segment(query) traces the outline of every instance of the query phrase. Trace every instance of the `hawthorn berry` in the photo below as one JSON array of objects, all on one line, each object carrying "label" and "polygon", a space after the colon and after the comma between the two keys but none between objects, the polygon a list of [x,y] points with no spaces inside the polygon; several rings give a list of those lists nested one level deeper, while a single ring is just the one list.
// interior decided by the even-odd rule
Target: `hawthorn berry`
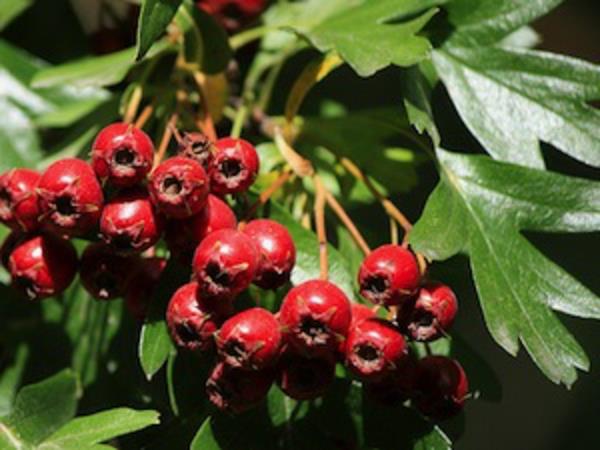
[{"label": "hawthorn berry", "polygon": [[117,254],[114,250],[103,243],[94,243],[87,246],[83,253],[81,258],[80,277],[82,284],[87,291],[93,298],[101,300],[108,300],[123,296],[126,292],[132,269],[136,267],[138,260],[136,257],[129,257]]},{"label": "hawthorn berry", "polygon": [[258,270],[254,283],[258,286],[265,289],[275,289],[288,282],[295,263],[296,255],[296,249],[292,238],[288,230],[282,225],[275,221],[267,219],[258,219],[250,221],[243,229],[243,232],[250,237],[259,252],[260,256]]},{"label": "hawthorn berry", "polygon": [[12,279],[12,283],[15,288],[32,300],[54,296],[63,292],[71,283],[76,275],[77,265],[77,255],[73,245],[69,242],[50,235],[41,235],[25,238],[15,243],[8,259],[8,269]]},{"label": "hawthorn berry", "polygon": [[404,357],[394,370],[377,381],[364,382],[363,385],[366,395],[373,400],[381,404],[388,406],[396,406],[401,404],[412,397],[414,392],[417,374],[417,363],[414,357],[409,353],[405,359]]},{"label": "hawthorn berry", "polygon": [[155,289],[164,270],[167,264],[167,260],[159,257],[142,258],[132,274],[128,282],[125,297],[125,303],[128,310],[133,317],[139,321],[143,321],[147,314]]},{"label": "hawthorn berry", "polygon": [[213,16],[229,31],[235,31],[259,15],[266,8],[266,0],[197,0],[197,6]]},{"label": "hawthorn berry", "polygon": [[237,225],[237,220],[235,215],[231,208],[222,200],[213,194],[209,194],[206,205],[201,212],[187,219],[178,220],[172,219],[167,222],[165,233],[165,239],[171,253],[176,255],[184,262],[189,263],[192,259],[194,251],[200,242],[208,235],[214,231],[221,229],[235,229]]},{"label": "hawthorn berry", "polygon": [[11,254],[14,249],[21,241],[27,237],[27,234],[17,231],[12,231],[4,240],[0,248],[0,261],[3,267],[8,271],[9,269],[9,259]]},{"label": "hawthorn berry", "polygon": [[215,144],[216,150],[210,172],[211,188],[213,192],[221,195],[226,194],[245,192],[252,185],[255,180],[259,170],[259,158],[256,150],[253,145],[243,139],[227,138],[219,139]]},{"label": "hawthorn berry", "polygon": [[257,371],[247,371],[231,367],[220,361],[214,368],[206,383],[206,392],[209,399],[219,410],[235,414],[243,412],[255,406],[265,398],[273,382],[274,376],[272,370],[269,369]]},{"label": "hawthorn berry", "polygon": [[134,188],[122,192],[105,204],[100,221],[100,235],[105,243],[120,252],[141,252],[153,246],[159,240],[164,226],[162,217],[156,212],[147,192],[139,188]]},{"label": "hawthorn berry", "polygon": [[350,329],[354,328],[358,324],[363,321],[367,319],[376,317],[375,312],[370,308],[363,304],[357,303],[351,303],[351,316],[352,314]]},{"label": "hawthorn berry", "polygon": [[219,354],[222,360],[229,366],[249,370],[260,370],[274,365],[279,355],[282,338],[278,322],[272,313],[265,309],[256,307],[238,313],[224,322],[217,335],[216,341]]},{"label": "hawthorn berry", "polygon": [[346,365],[360,379],[370,381],[380,379],[392,372],[407,353],[406,343],[400,331],[391,323],[385,320],[376,318],[369,318],[358,323],[349,331],[346,344]]},{"label": "hawthorn berry", "polygon": [[210,234],[197,246],[192,265],[195,279],[198,283],[201,294],[208,298],[230,299],[240,293],[248,287],[254,279],[258,266],[258,252],[249,237],[240,231],[229,229],[221,229]]},{"label": "hawthorn berry", "polygon": [[468,394],[468,379],[461,365],[455,360],[442,356],[429,356],[420,360],[417,365],[416,386],[414,401],[416,408],[424,415],[436,420],[443,420],[458,414],[462,409]]},{"label": "hawthorn berry", "polygon": [[36,171],[23,168],[18,169],[13,169],[1,175],[0,176],[0,221],[12,229],[28,232],[36,229],[39,224],[39,218],[40,212],[38,204],[38,198],[36,190],[41,175]]},{"label": "hawthorn berry", "polygon": [[323,395],[335,379],[335,361],[331,358],[322,357],[312,358],[308,358],[293,352],[286,351],[282,357],[278,368],[277,383],[281,389],[287,396],[297,400],[308,400],[317,398]]},{"label": "hawthorn berry", "polygon": [[217,305],[205,299],[200,293],[196,282],[192,282],[182,286],[174,293],[169,302],[166,314],[166,320],[171,337],[177,346],[192,351],[205,351],[213,348],[214,341],[213,337],[222,322],[223,316],[222,309]]},{"label": "hawthorn berry", "polygon": [[332,355],[339,347],[342,340],[346,337],[351,320],[351,313],[350,302],[344,293],[336,286],[328,281],[320,280],[310,280],[296,286],[289,291],[282,303],[279,313],[279,320],[282,326],[286,341],[302,354],[311,357]]},{"label": "hawthorn berry", "polygon": [[182,219],[190,217],[200,212],[205,205],[209,190],[209,182],[208,177],[201,164],[195,160],[185,157],[177,156],[168,159],[160,164],[152,173],[150,177],[149,189],[153,201],[160,211],[166,215],[178,219]]},{"label": "hawthorn berry", "polygon": [[96,226],[100,217],[104,199],[101,187],[91,166],[82,160],[74,158],[67,158],[55,162],[48,167],[42,175],[39,181],[37,190],[43,225],[50,231],[63,237],[70,237],[83,235]]},{"label": "hawthorn berry", "polygon": [[91,159],[92,166],[98,178],[102,180],[106,180],[111,184],[118,187],[130,187],[138,184],[143,181],[152,167],[154,151],[153,143],[147,134],[133,125],[125,123],[114,123],[103,128],[97,136],[92,146]]},{"label": "hawthorn berry", "polygon": [[420,280],[419,266],[413,253],[401,246],[389,244],[379,247],[370,253],[361,264],[358,277],[361,295],[373,303],[388,306],[397,305],[414,295],[417,291]]},{"label": "hawthorn berry", "polygon": [[448,286],[437,283],[424,286],[419,291],[418,296],[414,302],[399,310],[398,314],[399,318],[398,322],[402,325],[408,335],[413,339],[419,341],[431,341],[437,339],[445,334],[449,329],[454,321],[458,308],[456,296]]},{"label": "hawthorn berry", "polygon": [[209,138],[202,133],[196,132],[185,132],[178,146],[178,155],[192,159],[193,159],[200,163],[206,172],[208,173],[213,160],[213,145]]}]

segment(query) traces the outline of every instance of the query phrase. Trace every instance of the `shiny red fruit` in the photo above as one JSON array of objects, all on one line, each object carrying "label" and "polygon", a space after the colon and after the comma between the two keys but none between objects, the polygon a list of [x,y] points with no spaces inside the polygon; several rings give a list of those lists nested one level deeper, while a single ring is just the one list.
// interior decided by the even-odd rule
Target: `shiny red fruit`
[{"label": "shiny red fruit", "polygon": [[362,321],[349,331],[346,346],[346,366],[361,380],[371,381],[381,379],[395,370],[398,365],[407,355],[407,348],[404,338],[398,329],[391,323],[382,319],[371,318]]},{"label": "shiny red fruit", "polygon": [[172,254],[176,255],[179,259],[187,264],[191,262],[194,252],[198,245],[206,236],[215,231],[222,229],[235,229],[237,226],[237,220],[235,215],[231,208],[222,200],[213,194],[209,194],[206,205],[201,212],[187,219],[177,220],[173,219],[167,222],[165,235],[165,239]]},{"label": "shiny red fruit", "polygon": [[14,246],[8,260],[8,268],[12,278],[12,285],[31,300],[40,299],[57,295],[63,292],[71,283],[75,277],[77,266],[77,255],[73,246],[70,242],[47,235],[40,235],[29,238],[25,238]]},{"label": "shiny red fruit", "polygon": [[209,182],[208,177],[201,164],[192,159],[178,156],[168,159],[159,165],[152,173],[150,177],[149,189],[153,201],[160,211],[166,215],[178,219],[184,219],[199,213],[205,205],[209,190]]},{"label": "shiny red fruit", "polygon": [[211,349],[214,343],[214,335],[222,323],[223,315],[221,307],[207,300],[200,295],[197,283],[192,282],[182,286],[174,293],[169,302],[166,315],[167,324],[172,339],[177,346],[192,351],[205,351]]},{"label": "shiny red fruit", "polygon": [[449,287],[443,284],[436,283],[427,285],[421,288],[415,302],[408,307],[400,310],[400,315],[404,315],[404,320],[399,320],[400,324],[404,322],[407,334],[415,340],[420,341],[431,341],[439,338],[446,334],[453,323],[458,309],[458,303],[455,295]]},{"label": "shiny red fruit", "polygon": [[238,414],[252,408],[261,402],[266,396],[273,382],[273,374],[271,370],[253,371],[247,371],[230,367],[221,362],[216,365],[206,383],[206,392],[208,397],[212,404],[222,411],[235,414]]},{"label": "shiny red fruit", "polygon": [[212,142],[210,140],[206,135],[198,132],[185,132],[179,143],[178,150],[178,155],[192,159],[193,159],[200,163],[204,169],[208,172],[212,164],[214,151]]},{"label": "shiny red fruit", "polygon": [[159,257],[145,258],[140,260],[137,267],[133,270],[133,273],[128,283],[125,298],[126,307],[132,316],[139,321],[143,321],[147,315],[148,309],[161,276],[167,264],[167,260]]},{"label": "shiny red fruit", "polygon": [[317,398],[323,395],[331,385],[335,378],[335,361],[330,358],[307,358],[292,352],[286,352],[282,357],[278,371],[277,382],[282,391],[288,396],[296,400],[309,400]]},{"label": "shiny red fruit", "polygon": [[290,290],[282,302],[279,314],[279,318],[286,340],[301,354],[312,357],[317,356],[324,356],[328,357],[336,351],[347,334],[351,319],[350,302],[344,293],[336,286],[328,281],[318,280],[310,280],[298,285]]},{"label": "shiny red fruit", "polygon": [[254,182],[259,170],[259,158],[256,150],[253,145],[242,139],[224,138],[219,140],[214,144],[217,150],[214,156],[212,167],[210,171],[211,189],[213,193],[222,194],[238,193],[247,191]]},{"label": "shiny red fruit", "polygon": [[212,15],[229,31],[235,31],[255,18],[266,8],[267,0],[198,0],[197,5],[208,13]]},{"label": "shiny red fruit", "polygon": [[457,414],[463,409],[468,393],[468,379],[461,365],[455,360],[441,356],[428,356],[418,362],[417,371],[416,392],[414,398],[415,405],[422,414],[436,420],[444,420]]},{"label": "shiny red fruit", "polygon": [[27,237],[27,234],[20,232],[16,231],[12,231],[4,240],[0,248],[0,261],[3,267],[8,271],[9,269],[9,259],[11,254],[15,247]]},{"label": "shiny red fruit", "polygon": [[376,381],[362,383],[367,396],[378,403],[391,407],[400,405],[413,396],[415,388],[417,373],[417,362],[411,354],[409,353],[397,366],[392,372]]},{"label": "shiny red fruit", "polygon": [[195,278],[198,283],[201,294],[208,298],[230,299],[245,290],[252,282],[256,274],[258,266],[258,252],[248,236],[237,230],[223,229],[209,234],[200,244],[195,253],[192,266]]},{"label": "shiny red fruit", "polygon": [[265,309],[256,307],[243,311],[225,321],[218,333],[216,341],[219,354],[223,362],[229,366],[249,370],[260,370],[274,365],[279,355],[282,342],[282,337],[277,320],[274,315]]},{"label": "shiny red fruit", "polygon": [[275,221],[267,219],[258,219],[250,221],[244,228],[243,232],[250,237],[260,254],[260,259],[258,271],[255,279],[254,284],[265,289],[275,289],[288,282],[296,259],[296,249],[292,237],[287,229],[282,225]]},{"label": "shiny red fruit", "polygon": [[40,212],[38,204],[38,197],[36,191],[41,176],[38,172],[28,169],[13,169],[1,175],[0,176],[0,221],[12,229],[22,231],[29,232],[35,230],[39,225],[39,220]]},{"label": "shiny red fruit", "polygon": [[162,233],[164,225],[164,220],[156,211],[146,191],[138,187],[121,193],[106,203],[103,209],[100,221],[100,234],[103,241],[117,251],[122,252],[141,252],[153,246],[159,239]]},{"label": "shiny red fruit", "polygon": [[95,243],[87,246],[81,258],[80,277],[82,283],[84,287],[92,297],[101,300],[109,300],[124,296],[131,276],[132,268],[137,267],[138,260],[137,257],[128,257],[117,254],[114,250],[103,243]]},{"label": "shiny red fruit", "polygon": [[375,318],[376,316],[375,312],[370,308],[363,304],[357,303],[351,303],[351,310],[352,316],[350,328],[353,328],[361,322],[367,319],[371,318]]},{"label": "shiny red fruit", "polygon": [[154,152],[154,146],[149,136],[141,130],[130,124],[124,123],[114,123],[102,129],[97,136],[92,146],[91,159],[92,166],[99,179],[106,180],[111,184],[118,187],[130,187],[141,183],[152,168]]},{"label": "shiny red fruit", "polygon": [[373,303],[388,306],[397,305],[416,294],[420,280],[420,273],[418,264],[414,255],[408,250],[400,246],[388,244],[377,248],[366,257],[360,267],[358,278],[361,295]]},{"label": "shiny red fruit", "polygon": [[100,217],[104,199],[101,187],[91,166],[82,160],[74,158],[66,158],[58,161],[50,165],[41,176],[38,186],[39,203],[42,221],[45,228],[62,237],[80,236],[92,230],[97,224]]}]

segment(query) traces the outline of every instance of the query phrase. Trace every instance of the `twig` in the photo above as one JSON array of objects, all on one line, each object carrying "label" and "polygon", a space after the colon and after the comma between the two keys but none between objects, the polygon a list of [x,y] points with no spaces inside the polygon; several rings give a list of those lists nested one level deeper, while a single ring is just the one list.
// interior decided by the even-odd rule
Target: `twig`
[{"label": "twig", "polygon": [[319,176],[316,173],[313,178],[315,184],[316,192],[315,205],[314,203],[315,219],[319,246],[320,278],[321,280],[328,280],[328,254],[326,230],[325,219],[325,212],[326,192],[323,184]]},{"label": "twig", "polygon": [[208,107],[207,97],[206,96],[204,82],[204,76],[199,72],[194,72],[193,76],[196,83],[198,87],[198,92],[200,97],[200,101],[202,105],[202,124],[201,129],[209,138],[213,142],[217,140],[217,135],[213,120]]},{"label": "twig", "polygon": [[237,34],[233,36],[229,39],[230,46],[234,51],[242,47],[255,40],[259,39],[269,32],[275,29],[274,27],[270,26],[261,26],[246,30]]},{"label": "twig", "polygon": [[135,122],[135,127],[142,129],[146,123],[153,113],[154,111],[154,107],[151,103],[151,105],[148,105],[144,108],[139,116]]},{"label": "twig", "polygon": [[161,138],[160,144],[157,151],[155,155],[154,161],[153,168],[155,168],[162,162],[164,158],[175,127],[175,122],[176,124],[178,115],[173,113],[167,124]]},{"label": "twig", "polygon": [[296,152],[286,141],[279,127],[276,127],[275,132],[275,142],[280,152],[293,171],[300,177],[304,177],[313,175],[314,169],[311,163]]},{"label": "twig", "polygon": [[125,112],[124,115],[124,119],[123,119],[125,123],[132,123],[134,119],[137,114],[138,109],[142,99],[142,89],[140,85],[139,85],[134,88],[132,93]]},{"label": "twig", "polygon": [[348,215],[341,205],[337,200],[330,192],[326,191],[326,199],[328,204],[344,225],[348,230],[354,240],[360,248],[365,255],[368,255],[370,253],[370,249],[366,241],[352,220]]},{"label": "twig", "polygon": [[258,200],[250,206],[243,221],[241,222],[246,222],[254,216],[259,207],[267,203],[274,193],[275,193],[288,181],[292,174],[292,171],[288,169],[282,172],[275,181],[260,194]]},{"label": "twig", "polygon": [[391,217],[389,217],[390,233],[390,242],[395,245],[399,244],[398,243],[398,225],[396,221]]}]

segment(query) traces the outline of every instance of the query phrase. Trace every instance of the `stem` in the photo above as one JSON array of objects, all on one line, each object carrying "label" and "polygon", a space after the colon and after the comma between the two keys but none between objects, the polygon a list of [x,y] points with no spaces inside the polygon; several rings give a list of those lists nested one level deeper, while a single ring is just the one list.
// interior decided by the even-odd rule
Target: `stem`
[{"label": "stem", "polygon": [[153,105],[149,105],[144,108],[139,116],[135,122],[134,126],[137,128],[143,128],[146,123],[152,115],[154,111],[154,107]]},{"label": "stem", "polygon": [[129,124],[133,122],[134,119],[137,114],[138,109],[142,99],[142,94],[143,94],[141,86],[137,85],[134,89],[131,96],[124,114],[124,122]]},{"label": "stem", "polygon": [[198,87],[198,91],[203,110],[201,123],[202,123],[201,129],[209,138],[213,142],[217,140],[217,135],[213,120],[208,107],[207,98],[205,93],[204,80],[203,75],[199,72],[194,72],[193,76],[196,83]]},{"label": "stem", "polygon": [[323,184],[319,176],[316,173],[313,178],[315,184],[316,192],[315,205],[314,203],[315,218],[319,248],[320,278],[322,280],[328,280],[328,254],[326,230],[325,219],[325,212],[326,192]]},{"label": "stem", "polygon": [[242,223],[246,222],[254,216],[259,207],[267,203],[274,193],[276,193],[290,178],[292,174],[292,170],[286,170],[282,172],[276,180],[260,194],[258,200],[252,205],[250,207]]},{"label": "stem", "polygon": [[366,241],[354,223],[340,204],[334,196],[330,192],[326,191],[326,199],[328,204],[344,225],[348,230],[356,243],[360,248],[365,255],[368,255],[371,251]]},{"label": "stem", "polygon": [[389,217],[390,233],[390,242],[395,245],[397,245],[399,241],[398,240],[398,225],[396,221],[391,217]]},{"label": "stem", "polygon": [[231,138],[239,138],[241,134],[247,115],[249,110],[247,105],[244,102],[237,111],[232,127],[230,134]]},{"label": "stem", "polygon": [[276,30],[271,26],[261,26],[259,27],[252,28],[236,34],[229,39],[229,43],[232,49],[235,51],[253,41],[258,39],[262,37],[270,31]]},{"label": "stem", "polygon": [[279,127],[276,127],[275,132],[275,142],[280,152],[286,161],[297,175],[302,178],[303,177],[314,175],[314,169],[311,163],[295,151],[286,141]]},{"label": "stem", "polygon": [[168,146],[172,136],[172,130],[174,129],[177,118],[177,114],[172,114],[172,115],[167,124],[161,138],[160,144],[154,158],[153,169],[157,167],[163,160],[165,156]]}]

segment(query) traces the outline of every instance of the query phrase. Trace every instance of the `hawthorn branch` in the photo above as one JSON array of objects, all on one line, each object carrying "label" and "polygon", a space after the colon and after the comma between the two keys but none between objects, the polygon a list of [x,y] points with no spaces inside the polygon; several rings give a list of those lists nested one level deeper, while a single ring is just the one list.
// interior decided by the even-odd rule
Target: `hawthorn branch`
[{"label": "hawthorn branch", "polygon": [[326,191],[326,197],[327,203],[347,229],[365,256],[369,254],[371,251],[366,241],[352,220],[338,201],[329,191]]},{"label": "hawthorn branch", "polygon": [[260,194],[258,200],[250,206],[242,223],[244,223],[254,216],[259,207],[265,205],[269,200],[290,178],[293,174],[291,170],[287,169],[281,173],[275,181]]},{"label": "hawthorn branch", "polygon": [[130,98],[123,118],[124,122],[129,124],[132,123],[137,114],[138,109],[142,99],[142,93],[143,95],[142,89],[140,85],[137,85],[134,89]]},{"label": "hawthorn branch", "polygon": [[151,104],[145,107],[142,111],[139,116],[136,120],[134,124],[135,127],[140,129],[143,128],[152,115],[154,111],[154,106]]},{"label": "hawthorn branch", "polygon": [[200,128],[209,138],[213,142],[217,140],[217,135],[214,123],[211,115],[209,110],[205,88],[205,81],[203,75],[199,72],[194,72],[193,77],[198,87],[198,93],[200,97],[200,101],[202,106],[202,114],[200,120],[198,124]]},{"label": "hawthorn branch", "polygon": [[167,149],[173,134],[173,130],[178,118],[177,114],[172,114],[165,128],[162,136],[160,142],[157,152],[156,152],[153,164],[153,169],[157,167],[163,160],[166,154]]},{"label": "hawthorn branch", "polygon": [[320,279],[324,280],[328,280],[328,252],[326,231],[325,216],[326,191],[321,179],[317,174],[313,174],[313,179],[315,184],[316,194],[315,202],[314,206],[316,227],[319,244]]}]

